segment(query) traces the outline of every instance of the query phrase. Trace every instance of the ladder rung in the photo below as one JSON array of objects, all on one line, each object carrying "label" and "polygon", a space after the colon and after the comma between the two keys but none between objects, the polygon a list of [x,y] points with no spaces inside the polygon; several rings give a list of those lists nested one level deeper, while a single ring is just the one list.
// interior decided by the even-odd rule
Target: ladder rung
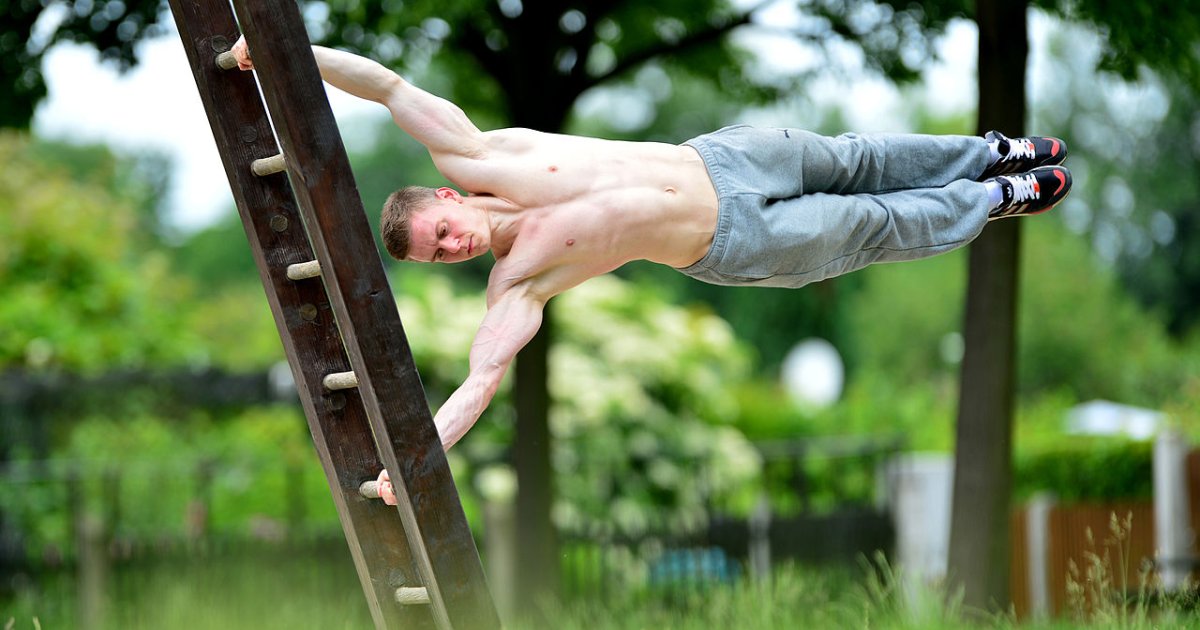
[{"label": "ladder rung", "polygon": [[356,388],[358,385],[357,377],[353,371],[345,372],[332,373],[325,376],[323,380],[324,386],[330,390],[336,390]]},{"label": "ladder rung", "polygon": [[375,480],[369,480],[362,483],[359,488],[360,495],[369,499],[376,499],[380,498],[379,483]]},{"label": "ladder rung", "polygon": [[414,605],[429,604],[430,602],[427,589],[424,587],[399,587],[396,592],[396,601],[402,605]]},{"label": "ladder rung", "polygon": [[281,172],[286,169],[286,163],[283,153],[269,157],[257,159],[252,162],[251,169],[254,174],[258,176],[265,176]]},{"label": "ladder rung", "polygon": [[322,271],[318,260],[308,261],[308,262],[292,264],[287,267],[287,276],[290,280],[297,281],[320,276]]},{"label": "ladder rung", "polygon": [[238,67],[238,63],[232,51],[226,51],[217,55],[215,62],[218,67],[223,70],[231,70]]}]

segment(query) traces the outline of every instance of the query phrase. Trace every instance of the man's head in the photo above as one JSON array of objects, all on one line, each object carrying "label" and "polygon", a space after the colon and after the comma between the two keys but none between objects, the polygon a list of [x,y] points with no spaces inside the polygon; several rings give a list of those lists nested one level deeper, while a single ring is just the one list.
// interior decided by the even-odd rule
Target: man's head
[{"label": "man's head", "polygon": [[411,215],[436,200],[434,189],[421,186],[408,186],[395,191],[388,197],[383,206],[380,225],[381,234],[385,247],[391,256],[398,260],[403,260],[407,257],[411,242],[411,231],[410,227]]},{"label": "man's head", "polygon": [[485,213],[464,203],[464,197],[451,188],[433,188],[409,186],[392,193],[385,202],[381,217],[381,232],[386,249],[395,259],[425,262],[460,262],[484,253],[490,248],[490,227]]}]

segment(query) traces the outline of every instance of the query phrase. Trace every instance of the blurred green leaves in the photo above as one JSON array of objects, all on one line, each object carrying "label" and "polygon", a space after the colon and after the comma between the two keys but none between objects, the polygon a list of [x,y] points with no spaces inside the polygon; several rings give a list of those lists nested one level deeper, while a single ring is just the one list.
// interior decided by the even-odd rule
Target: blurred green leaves
[{"label": "blurred green leaves", "polygon": [[[558,475],[558,503],[554,511],[559,524],[573,528],[628,532],[644,528],[654,514],[669,514],[678,519],[699,519],[711,504],[747,502],[749,485],[757,477],[758,457],[742,435],[726,424],[737,415],[738,404],[731,389],[749,377],[749,356],[727,325],[705,309],[673,306],[652,288],[606,276],[593,279],[554,300],[561,314],[559,341],[551,351],[553,461]],[[398,305],[427,391],[435,407],[467,376],[467,351],[485,309],[482,294],[457,292],[445,277],[420,272],[402,264],[398,273]],[[459,448],[472,461],[496,459],[512,439],[512,411],[507,388],[503,389]]]},{"label": "blurred green leaves", "polygon": [[[163,252],[145,249],[133,200],[115,194],[109,186],[89,181],[44,160],[25,137],[9,133],[0,136],[0,161],[6,165],[0,175],[0,282],[6,299],[0,300],[0,366],[66,369],[90,373],[113,368],[184,362],[200,353],[200,342],[182,327],[188,291],[170,273]],[[94,158],[100,172],[115,172],[112,155],[97,152]]]},{"label": "blurred green leaves", "polygon": [[1153,494],[1153,446],[1152,442],[1096,438],[1077,438],[1059,445],[1018,456],[1015,467],[1015,493],[1023,499],[1039,492],[1049,492],[1063,502],[1100,501],[1119,499],[1150,499]]}]

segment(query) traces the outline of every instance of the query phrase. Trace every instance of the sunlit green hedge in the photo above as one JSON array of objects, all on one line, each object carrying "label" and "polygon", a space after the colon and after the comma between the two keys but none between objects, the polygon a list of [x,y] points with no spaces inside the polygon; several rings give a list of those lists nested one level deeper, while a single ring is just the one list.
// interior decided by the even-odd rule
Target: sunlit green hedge
[{"label": "sunlit green hedge", "polygon": [[1059,446],[1018,456],[1015,465],[1015,493],[1018,498],[1026,498],[1036,493],[1047,492],[1064,501],[1100,501],[1151,498],[1153,491],[1153,442],[1109,438],[1105,439],[1073,437]]}]

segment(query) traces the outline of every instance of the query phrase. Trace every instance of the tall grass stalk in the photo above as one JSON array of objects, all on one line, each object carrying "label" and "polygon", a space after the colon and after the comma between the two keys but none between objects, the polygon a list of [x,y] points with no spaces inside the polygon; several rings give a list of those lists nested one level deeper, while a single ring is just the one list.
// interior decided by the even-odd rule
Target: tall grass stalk
[{"label": "tall grass stalk", "polygon": [[1183,621],[1186,627],[1195,621],[1185,611],[1183,598],[1161,595],[1161,605],[1154,610],[1154,596],[1162,593],[1161,584],[1149,563],[1138,568],[1138,582],[1135,596],[1130,583],[1132,512],[1120,519],[1114,512],[1109,519],[1108,535],[1102,540],[1102,548],[1097,550],[1094,534],[1089,527],[1085,533],[1088,548],[1084,553],[1082,571],[1073,559],[1069,561],[1066,587],[1068,608],[1076,622],[1092,626],[1131,629],[1174,627],[1176,622]]}]

